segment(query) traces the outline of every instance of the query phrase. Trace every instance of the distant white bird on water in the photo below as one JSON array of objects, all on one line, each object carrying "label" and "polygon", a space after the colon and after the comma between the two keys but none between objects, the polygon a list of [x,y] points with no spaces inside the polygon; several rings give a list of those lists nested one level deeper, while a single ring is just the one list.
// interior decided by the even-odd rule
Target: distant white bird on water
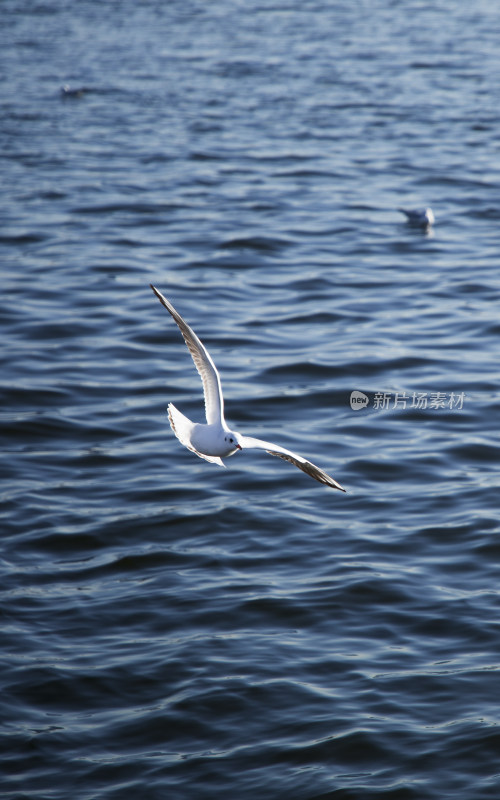
[{"label": "distant white bird on water", "polygon": [[195,333],[158,289],[150,285],[153,291],[177,324],[183,336],[203,383],[207,424],[194,423],[177,410],[173,404],[168,404],[168,414],[171,426],[179,441],[190,450],[210,462],[224,466],[221,459],[232,455],[238,450],[249,448],[262,449],[291,463],[324,485],[346,492],[342,486],[321,469],[299,455],[272,443],[245,436],[228,428],[224,416],[224,402],[219,374],[207,350]]},{"label": "distant white bird on water", "polygon": [[409,223],[414,226],[417,227],[427,228],[433,225],[435,221],[435,217],[431,208],[427,208],[422,210],[411,210],[400,208],[398,210],[406,216]]}]

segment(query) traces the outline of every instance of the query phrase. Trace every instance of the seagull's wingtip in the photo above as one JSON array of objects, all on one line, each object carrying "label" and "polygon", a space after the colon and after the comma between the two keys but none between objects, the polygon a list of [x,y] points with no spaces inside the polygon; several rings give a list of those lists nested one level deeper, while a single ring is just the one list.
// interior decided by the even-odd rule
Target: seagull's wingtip
[{"label": "seagull's wingtip", "polygon": [[325,482],[328,487],[339,490],[344,493],[347,493],[347,490],[336,481],[333,479],[331,479],[332,482],[327,483]]}]

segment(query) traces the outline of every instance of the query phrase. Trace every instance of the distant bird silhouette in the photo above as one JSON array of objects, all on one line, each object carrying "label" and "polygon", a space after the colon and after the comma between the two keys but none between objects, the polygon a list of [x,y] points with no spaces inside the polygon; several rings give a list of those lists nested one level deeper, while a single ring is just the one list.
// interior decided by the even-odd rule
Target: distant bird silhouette
[{"label": "distant bird silhouette", "polygon": [[87,87],[83,86],[75,88],[71,87],[66,83],[61,89],[61,95],[63,98],[76,99],[81,97],[85,94],[92,90]]},{"label": "distant bird silhouette", "polygon": [[422,210],[411,210],[400,208],[397,209],[406,216],[409,224],[416,227],[428,228],[428,227],[432,226],[435,221],[435,217],[431,208],[427,208]]}]

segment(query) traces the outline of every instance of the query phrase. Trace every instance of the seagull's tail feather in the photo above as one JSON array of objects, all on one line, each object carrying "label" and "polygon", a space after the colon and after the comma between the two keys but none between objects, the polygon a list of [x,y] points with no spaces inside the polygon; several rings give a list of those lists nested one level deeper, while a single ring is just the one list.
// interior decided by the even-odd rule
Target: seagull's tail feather
[{"label": "seagull's tail feather", "polygon": [[168,406],[168,415],[171,427],[175,435],[184,446],[191,450],[193,450],[190,440],[192,431],[194,427],[193,423],[177,409],[171,402]]},{"label": "seagull's tail feather", "polygon": [[184,415],[171,403],[168,406],[168,415],[171,427],[174,433],[181,443],[188,449],[200,457],[210,462],[221,466],[225,466],[220,458],[206,455],[196,450],[191,443],[191,435],[194,428],[195,424]]}]

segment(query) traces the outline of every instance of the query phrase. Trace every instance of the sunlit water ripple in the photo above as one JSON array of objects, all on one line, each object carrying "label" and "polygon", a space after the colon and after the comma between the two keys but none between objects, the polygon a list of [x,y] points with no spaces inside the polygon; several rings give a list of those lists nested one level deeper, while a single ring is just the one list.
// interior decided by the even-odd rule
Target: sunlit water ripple
[{"label": "sunlit water ripple", "polygon": [[[5,202],[0,236],[2,353],[1,768],[3,797],[74,800],[130,798],[340,800],[480,800],[500,797],[499,676],[498,364],[499,304],[498,12],[492,4],[389,2],[364,4],[221,2],[22,3],[6,0],[2,5],[0,168]],[[348,489],[346,496],[327,489],[285,463],[258,452],[237,454],[223,470],[194,457],[173,438],[165,412],[169,400],[194,419],[203,417],[201,383],[178,331],[147,285],[156,283],[206,342],[222,375],[228,421],[245,433],[275,441],[312,459]],[[437,222],[428,232],[409,227],[397,208],[432,206]],[[368,406],[351,410],[351,391],[366,394]]]}]

